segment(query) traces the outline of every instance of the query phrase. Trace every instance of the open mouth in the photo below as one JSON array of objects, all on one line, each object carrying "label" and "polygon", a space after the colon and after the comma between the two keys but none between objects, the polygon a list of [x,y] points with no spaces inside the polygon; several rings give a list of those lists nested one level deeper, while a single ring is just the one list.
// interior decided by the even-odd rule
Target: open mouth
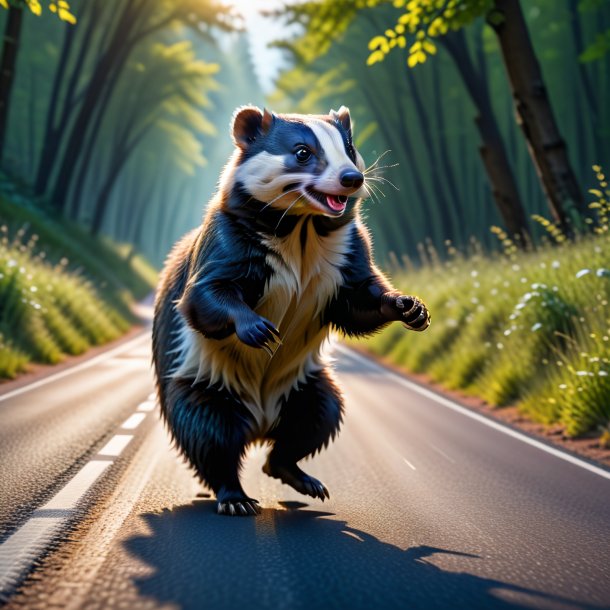
[{"label": "open mouth", "polygon": [[327,194],[308,188],[306,191],[309,196],[336,214],[340,214],[345,210],[348,200],[348,196],[341,195]]}]

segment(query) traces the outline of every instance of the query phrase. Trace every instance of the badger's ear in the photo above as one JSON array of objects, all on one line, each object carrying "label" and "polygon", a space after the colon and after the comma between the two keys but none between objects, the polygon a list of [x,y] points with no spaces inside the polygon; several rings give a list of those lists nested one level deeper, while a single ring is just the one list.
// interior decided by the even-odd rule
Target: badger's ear
[{"label": "badger's ear", "polygon": [[342,125],[346,132],[351,135],[352,127],[351,118],[349,108],[342,105],[338,111],[331,110],[330,115]]},{"label": "badger's ear", "polygon": [[245,106],[237,109],[233,117],[232,126],[232,136],[236,145],[243,150],[248,149],[259,136],[268,132],[274,120],[274,115],[266,109],[263,111],[257,107],[251,106]]}]

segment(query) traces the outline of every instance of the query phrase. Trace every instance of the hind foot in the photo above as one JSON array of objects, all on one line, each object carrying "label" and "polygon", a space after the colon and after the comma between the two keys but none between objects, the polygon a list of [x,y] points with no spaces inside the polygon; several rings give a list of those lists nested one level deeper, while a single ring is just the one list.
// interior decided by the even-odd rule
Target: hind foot
[{"label": "hind foot", "polygon": [[218,514],[230,516],[254,516],[260,514],[261,510],[259,506],[258,500],[246,496],[242,490],[228,490],[223,487],[217,495],[217,510]]},{"label": "hind foot", "polygon": [[329,492],[323,483],[307,474],[295,465],[286,466],[271,464],[268,459],[263,468],[263,472],[269,476],[279,479],[284,483],[292,487],[297,491],[305,495],[320,499],[323,501],[330,498]]}]

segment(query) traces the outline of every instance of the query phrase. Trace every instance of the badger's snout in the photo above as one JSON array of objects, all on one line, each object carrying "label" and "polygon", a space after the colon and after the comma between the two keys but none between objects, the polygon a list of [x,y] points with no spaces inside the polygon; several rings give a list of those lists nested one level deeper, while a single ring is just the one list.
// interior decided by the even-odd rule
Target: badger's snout
[{"label": "badger's snout", "polygon": [[360,188],[364,182],[364,175],[359,171],[349,169],[341,173],[339,177],[340,184],[344,187],[349,188]]}]

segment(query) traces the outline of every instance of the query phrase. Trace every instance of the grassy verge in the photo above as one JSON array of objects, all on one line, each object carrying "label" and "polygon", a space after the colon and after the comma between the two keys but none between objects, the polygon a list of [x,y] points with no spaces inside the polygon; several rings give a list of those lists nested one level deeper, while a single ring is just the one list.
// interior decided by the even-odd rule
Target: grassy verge
[{"label": "grassy verge", "polygon": [[156,272],[139,256],[129,257],[128,247],[93,238],[77,226],[58,221],[46,215],[23,200],[14,201],[0,195],[0,377],[12,377],[24,370],[29,362],[56,363],[67,354],[80,354],[90,347],[115,339],[125,332],[133,322],[130,306],[134,299],[142,298],[150,291],[156,280]]},{"label": "grassy verge", "polygon": [[517,404],[523,413],[538,422],[563,425],[568,436],[575,436],[599,428],[607,437],[610,415],[610,236],[605,232],[594,237],[581,238],[578,242],[544,247],[535,252],[488,256],[481,253],[466,257],[454,251],[446,263],[433,258],[424,268],[407,273],[399,270],[394,275],[395,284],[409,294],[417,294],[427,303],[432,315],[432,324],[424,334],[406,332],[400,325],[393,325],[366,342],[366,348],[413,372],[424,372],[446,387],[481,397],[494,406]]}]

